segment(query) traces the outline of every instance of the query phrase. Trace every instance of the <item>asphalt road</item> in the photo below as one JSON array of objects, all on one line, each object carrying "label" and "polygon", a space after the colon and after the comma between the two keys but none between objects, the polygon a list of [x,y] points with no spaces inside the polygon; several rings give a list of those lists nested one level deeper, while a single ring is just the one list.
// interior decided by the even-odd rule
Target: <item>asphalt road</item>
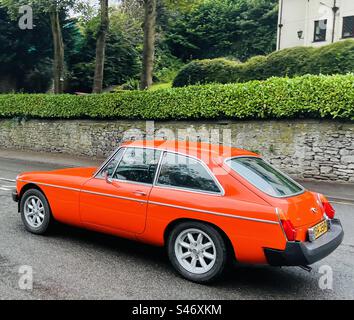
[{"label": "asphalt road", "polygon": [[[16,208],[16,204],[11,201],[10,191],[15,183],[0,179],[0,299],[216,299],[354,299],[354,206],[349,204],[335,204],[337,215],[342,221],[346,233],[343,244],[330,256],[313,266],[313,271],[309,273],[299,268],[275,268],[264,266],[236,266],[218,282],[211,286],[197,285],[179,278],[174,272],[163,249],[153,247],[109,236],[59,225],[49,236],[35,236],[25,231]],[[24,171],[45,170],[52,169],[54,165],[47,165],[0,159],[0,178],[14,180],[17,174]],[[32,266],[34,281],[33,290],[21,290],[19,286],[20,274],[20,266]],[[321,289],[319,284],[323,275],[319,271],[329,272],[328,265],[333,272],[333,282],[332,289]]]}]

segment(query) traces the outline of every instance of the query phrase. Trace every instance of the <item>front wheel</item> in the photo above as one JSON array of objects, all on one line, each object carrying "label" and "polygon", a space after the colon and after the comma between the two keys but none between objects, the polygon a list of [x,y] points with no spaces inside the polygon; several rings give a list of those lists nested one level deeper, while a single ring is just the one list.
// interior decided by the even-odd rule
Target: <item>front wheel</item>
[{"label": "front wheel", "polygon": [[227,256],[227,251],[225,243],[222,237],[218,231],[210,225],[198,222],[183,222],[175,227],[170,234],[168,241],[168,254],[171,262],[175,269],[185,278],[194,282],[201,283],[208,283],[217,279],[222,273],[225,267]]},{"label": "front wheel", "polygon": [[46,198],[42,192],[36,189],[30,189],[24,193],[21,199],[20,206],[21,217],[25,227],[27,231],[36,234],[41,235],[47,232],[52,219],[50,208],[48,202]]}]

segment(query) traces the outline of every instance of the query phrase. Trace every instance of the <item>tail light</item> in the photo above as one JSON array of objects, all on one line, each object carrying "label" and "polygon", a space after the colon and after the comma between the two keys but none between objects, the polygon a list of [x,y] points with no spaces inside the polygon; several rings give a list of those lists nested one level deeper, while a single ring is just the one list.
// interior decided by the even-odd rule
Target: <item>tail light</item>
[{"label": "tail light", "polygon": [[324,210],[326,214],[329,219],[333,219],[335,215],[335,210],[326,198],[326,201],[324,202],[322,202],[324,209]]},{"label": "tail light", "polygon": [[294,241],[296,240],[297,232],[295,228],[291,222],[290,220],[281,220],[282,226],[288,240],[289,241]]},{"label": "tail light", "polygon": [[320,200],[323,207],[325,213],[329,219],[333,219],[335,216],[335,210],[326,197],[322,195],[320,195]]}]

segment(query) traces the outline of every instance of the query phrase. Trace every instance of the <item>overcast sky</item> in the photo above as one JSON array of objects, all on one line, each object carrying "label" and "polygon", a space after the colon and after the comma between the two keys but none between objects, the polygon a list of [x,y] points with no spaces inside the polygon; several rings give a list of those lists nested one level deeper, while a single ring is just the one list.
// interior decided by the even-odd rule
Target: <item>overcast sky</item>
[{"label": "overcast sky", "polygon": [[[98,10],[99,6],[99,2],[101,1],[97,0],[83,0],[83,1],[88,3],[92,6],[98,7],[97,8]],[[112,6],[119,4],[122,1],[120,0],[109,0],[109,5]],[[70,11],[70,16],[76,16],[79,14],[72,12],[74,11]]]},{"label": "overcast sky", "polygon": [[[99,0],[83,0],[91,4],[92,5],[98,6],[99,4]],[[121,1],[119,0],[109,0],[109,4],[112,5],[117,4]]]}]

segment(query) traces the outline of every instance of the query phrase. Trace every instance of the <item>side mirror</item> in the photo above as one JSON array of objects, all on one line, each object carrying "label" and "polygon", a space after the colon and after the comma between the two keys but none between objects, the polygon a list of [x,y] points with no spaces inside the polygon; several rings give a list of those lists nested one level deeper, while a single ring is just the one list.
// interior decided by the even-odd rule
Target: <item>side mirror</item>
[{"label": "side mirror", "polygon": [[109,175],[107,171],[106,171],[104,175],[105,180],[107,184],[112,184],[112,179]]}]

